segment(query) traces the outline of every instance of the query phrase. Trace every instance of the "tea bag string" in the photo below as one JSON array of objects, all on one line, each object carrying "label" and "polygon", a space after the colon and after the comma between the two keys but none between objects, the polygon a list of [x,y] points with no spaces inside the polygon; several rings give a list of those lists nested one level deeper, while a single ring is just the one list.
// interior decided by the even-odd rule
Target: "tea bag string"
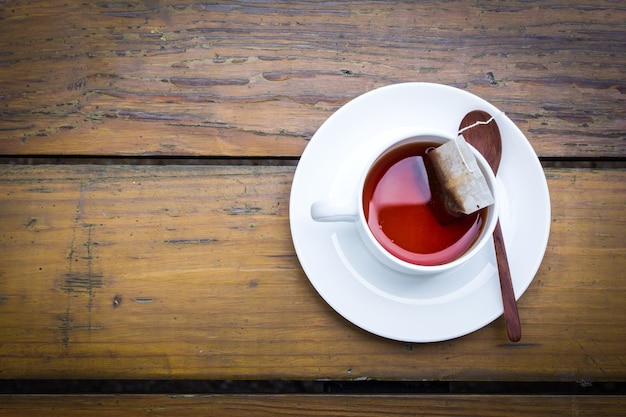
[{"label": "tea bag string", "polygon": [[504,115],[504,111],[499,111],[495,116],[491,116],[491,118],[486,121],[478,121],[459,130],[457,134],[460,135],[465,131],[480,125],[486,125],[490,123],[495,120],[496,116],[499,116]]},{"label": "tea bag string", "polygon": [[460,133],[454,140],[459,156],[460,156],[463,163],[470,173],[473,173],[474,171],[470,165],[466,161],[462,151],[461,150],[459,144],[459,138],[463,136]]},{"label": "tea bag string", "polygon": [[459,146],[458,137],[461,137],[463,132],[472,128],[482,125],[486,125],[494,121],[496,116],[499,116],[504,114],[504,111],[499,111],[495,116],[491,116],[487,121],[478,121],[461,129],[457,133],[457,137],[454,141],[460,156],[464,164],[468,170],[472,173],[474,172],[471,166],[467,162],[464,157]]}]

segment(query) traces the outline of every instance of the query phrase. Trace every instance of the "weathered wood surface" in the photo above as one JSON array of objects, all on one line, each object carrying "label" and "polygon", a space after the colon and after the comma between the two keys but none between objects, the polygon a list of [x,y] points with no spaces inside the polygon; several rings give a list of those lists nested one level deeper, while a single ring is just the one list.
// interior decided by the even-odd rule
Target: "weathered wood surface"
[{"label": "weathered wood surface", "polygon": [[282,415],[327,417],[361,417],[387,415],[394,416],[448,416],[461,417],[465,416],[500,417],[504,415],[514,417],[549,417],[569,415],[580,417],[613,417],[622,415],[626,405],[626,396],[579,396],[517,395],[350,395],[323,396],[319,395],[210,395],[206,396],[190,395],[114,395],[57,396],[20,395],[14,396],[0,396],[0,413],[4,416],[43,415],[51,417],[96,416],[102,417],[148,416],[191,416],[206,415],[264,417]]},{"label": "weathered wood surface", "polygon": [[541,157],[626,157],[626,26],[626,8],[622,2],[603,0],[580,2],[455,1],[387,2],[296,2],[292,1],[193,3],[174,1],[124,2],[13,1],[0,1],[0,155],[162,155],[299,156],[317,127],[337,108],[367,90],[397,82],[424,81],[454,85],[481,96],[505,111],[523,130]]},{"label": "weathered wood surface", "polygon": [[552,202],[552,227],[548,250],[538,274],[518,304],[524,332],[521,344],[508,343],[502,318],[470,335],[455,340],[429,344],[405,344],[376,337],[352,325],[333,311],[315,292],[300,267],[291,242],[288,219],[289,193],[294,167],[150,166],[2,166],[0,172],[0,378],[261,379],[364,379],[415,380],[624,381],[626,377],[626,256],[626,170],[547,169]]}]

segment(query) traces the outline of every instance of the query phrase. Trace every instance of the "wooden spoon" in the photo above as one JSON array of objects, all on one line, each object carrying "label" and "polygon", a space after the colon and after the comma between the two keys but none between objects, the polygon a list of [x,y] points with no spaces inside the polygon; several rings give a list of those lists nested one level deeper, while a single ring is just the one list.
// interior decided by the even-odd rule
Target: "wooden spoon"
[{"label": "wooden spoon", "polygon": [[[513,343],[521,340],[521,327],[505,246],[500,223],[498,219],[493,235],[497,263],[504,309],[504,314],[508,336]],[[502,141],[499,129],[496,123],[493,119],[489,124],[481,124],[464,131],[462,134],[466,141],[477,149],[487,161],[496,176],[500,164],[502,152]],[[490,115],[483,111],[472,111],[465,116],[460,125],[459,130],[471,125],[479,121],[486,122],[491,119]]]}]

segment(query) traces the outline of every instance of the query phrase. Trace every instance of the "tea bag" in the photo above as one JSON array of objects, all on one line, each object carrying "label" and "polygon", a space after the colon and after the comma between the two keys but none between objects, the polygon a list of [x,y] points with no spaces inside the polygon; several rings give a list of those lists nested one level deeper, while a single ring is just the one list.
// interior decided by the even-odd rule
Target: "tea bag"
[{"label": "tea bag", "polygon": [[457,138],[429,151],[425,159],[432,196],[430,204],[433,212],[441,224],[445,225],[459,218],[473,213],[494,203],[494,198],[471,150],[461,134]]}]

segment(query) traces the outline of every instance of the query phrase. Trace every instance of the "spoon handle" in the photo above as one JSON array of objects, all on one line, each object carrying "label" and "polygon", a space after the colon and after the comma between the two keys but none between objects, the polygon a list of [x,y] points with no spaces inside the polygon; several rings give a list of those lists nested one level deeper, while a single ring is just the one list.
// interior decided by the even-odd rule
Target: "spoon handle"
[{"label": "spoon handle", "polygon": [[493,234],[496,257],[499,274],[500,284],[504,310],[504,316],[509,340],[513,342],[518,342],[521,338],[521,325],[516,302],[506,250],[499,219]]}]

